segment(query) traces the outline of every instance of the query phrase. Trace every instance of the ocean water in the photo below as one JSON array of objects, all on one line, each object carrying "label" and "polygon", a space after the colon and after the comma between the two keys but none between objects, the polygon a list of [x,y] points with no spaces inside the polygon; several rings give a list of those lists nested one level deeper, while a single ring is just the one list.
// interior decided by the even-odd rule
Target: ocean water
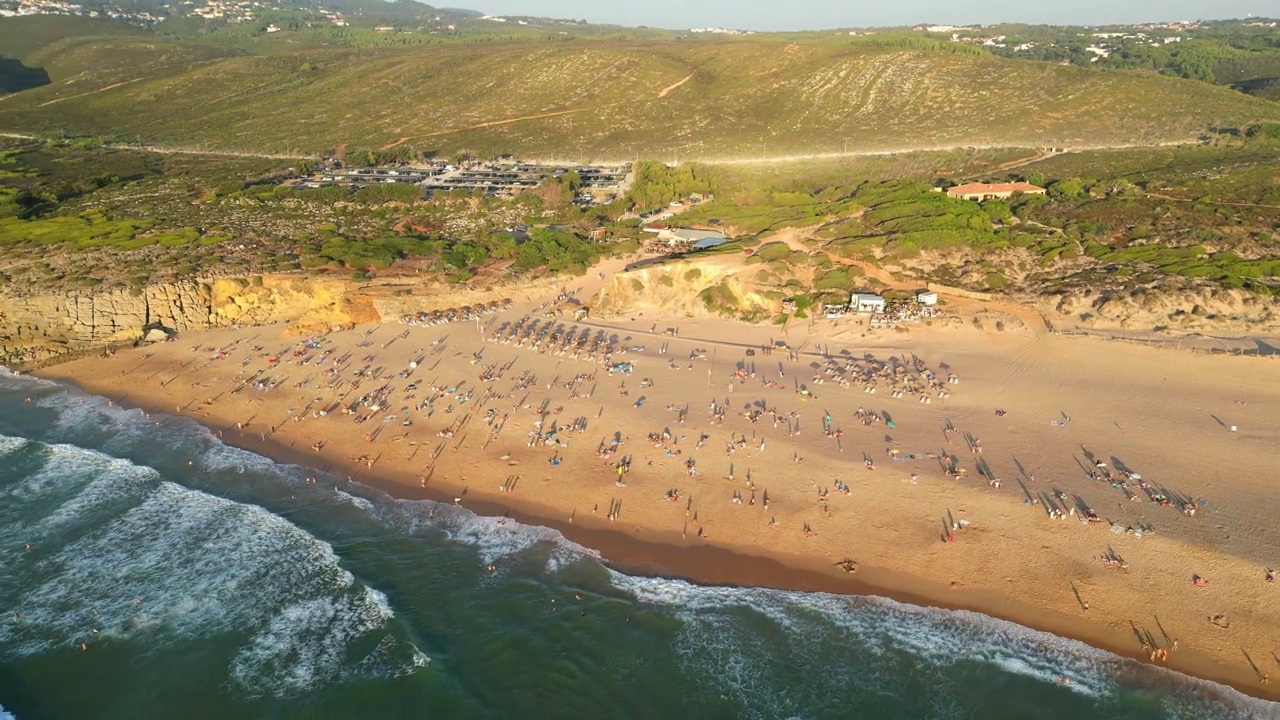
[{"label": "ocean water", "polygon": [[627,576],[555,532],[425,501],[403,501],[322,475],[316,486],[305,483],[311,472],[226,446],[191,420],[124,410],[68,387],[0,372],[0,719],[181,717],[308,718],[1019,718],[1280,718],[1280,707],[1224,688],[970,612],[915,607],[879,598],[695,585],[684,581]]}]

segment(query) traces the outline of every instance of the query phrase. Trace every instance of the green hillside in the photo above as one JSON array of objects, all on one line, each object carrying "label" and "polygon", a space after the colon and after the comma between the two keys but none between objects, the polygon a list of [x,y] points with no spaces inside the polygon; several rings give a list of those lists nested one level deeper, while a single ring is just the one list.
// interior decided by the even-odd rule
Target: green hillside
[{"label": "green hillside", "polygon": [[714,159],[975,146],[1080,147],[1188,140],[1214,127],[1238,127],[1261,120],[1280,120],[1280,105],[1203,83],[1137,72],[1091,69],[1003,59],[984,54],[837,42],[784,43],[769,39],[611,43],[577,41],[316,49],[250,55],[225,47],[156,37],[100,37],[56,41],[23,54],[26,65],[46,69],[54,83],[12,95],[0,107],[0,130],[133,136],[151,142],[241,150],[322,152],[332,147],[375,148],[396,144],[413,150],[591,158],[649,156]]},{"label": "green hillside", "polygon": [[0,19],[0,57],[23,59],[32,53],[69,38],[91,39],[118,36],[147,36],[146,30],[113,20],[74,16],[32,15]]},{"label": "green hillside", "polygon": [[1264,53],[1256,53],[1249,56],[1225,59],[1218,62],[1214,67],[1215,75],[1219,82],[1231,85],[1235,89],[1266,99],[1274,101],[1280,100],[1280,51]]}]

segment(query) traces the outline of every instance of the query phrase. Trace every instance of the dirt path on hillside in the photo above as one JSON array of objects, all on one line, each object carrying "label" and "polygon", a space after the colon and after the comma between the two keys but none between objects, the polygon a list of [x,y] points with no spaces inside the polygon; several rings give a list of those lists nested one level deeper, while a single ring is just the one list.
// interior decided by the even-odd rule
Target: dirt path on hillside
[{"label": "dirt path on hillside", "polygon": [[1053,158],[1064,153],[1058,150],[1051,149],[1030,157],[1007,162],[997,166],[995,171],[1005,171],[1021,167]]},{"label": "dirt path on hillside", "polygon": [[796,228],[787,228],[777,231],[763,239],[764,243],[783,242],[792,250],[808,253],[814,249],[805,244],[805,240],[811,238],[814,232],[823,226],[819,224],[811,226]]},{"label": "dirt path on hillside", "polygon": [[670,93],[682,86],[692,79],[696,73],[695,71],[677,82],[661,90],[657,96],[658,100],[664,98]]},{"label": "dirt path on hillside", "polygon": [[[1006,298],[994,297],[988,300],[960,297],[939,290],[939,294],[945,296],[950,307],[957,311],[967,310],[971,312],[994,311],[1001,312],[1017,317],[1033,335],[1032,341],[1037,342],[1039,338],[1051,332],[1052,325],[1039,310]],[[868,262],[843,258],[832,257],[833,262],[860,268],[867,277],[875,280],[894,290],[916,290],[921,288],[922,282],[901,280],[885,269]]]},{"label": "dirt path on hillside", "polygon": [[[942,152],[956,150],[956,145],[944,146],[908,146],[878,150],[854,150],[842,152],[835,152],[783,155],[764,157],[711,158],[695,158],[696,162],[707,165],[759,165],[818,160],[889,156],[923,152]],[[1204,144],[1197,140],[1185,140],[1154,143],[1125,143],[1109,145],[1074,146],[1066,149],[1062,154],[1076,153],[1080,152],[1181,147],[1199,146]],[[991,150],[1008,149],[1011,145],[984,144],[967,146],[976,150]],[[1027,165],[1039,162],[1044,158],[1038,158],[1015,161]]]},{"label": "dirt path on hillside", "polygon": [[579,113],[584,112],[593,108],[577,108],[568,110],[545,113],[482,123],[468,127],[445,130],[429,133],[424,137],[431,137],[450,134],[526,121]]},{"label": "dirt path on hillside", "polygon": [[411,137],[402,137],[397,140],[393,142],[383,146],[379,148],[379,151],[387,151],[393,149],[411,139]]},{"label": "dirt path on hillside", "polygon": [[36,107],[43,107],[67,100],[88,96],[110,90],[142,80],[144,78],[134,78],[134,79],[112,84],[95,90],[75,95],[57,98],[40,104]]},{"label": "dirt path on hillside", "polygon": [[[1247,208],[1280,210],[1280,206],[1275,205],[1209,200],[1208,202],[1218,205]],[[1200,202],[1200,199],[1192,198],[1183,198],[1155,193],[1144,193],[1146,197],[1160,199],[1170,201],[1191,203]]]},{"label": "dirt path on hillside", "polygon": [[1059,155],[1065,154],[1065,151],[1054,149],[1039,151],[1034,155],[1027,157],[1017,159],[1000,164],[993,168],[969,175],[963,177],[962,179],[971,180],[985,176],[993,173],[1006,171],[1023,167],[1050,159]]},{"label": "dirt path on hillside", "polygon": [[[955,296],[940,290],[940,295],[945,295],[950,306],[957,311],[966,310],[972,313],[984,312],[1003,312],[1020,320],[1032,334],[1033,343],[1052,330],[1051,323],[1037,309],[1006,298],[996,297],[986,300]],[[833,263],[860,268],[866,277],[882,283],[886,288],[903,291],[920,290],[925,283],[917,280],[903,280],[884,268],[866,261],[830,256]],[[790,249],[808,253],[814,249],[804,243],[821,225],[799,228],[788,228],[764,238],[764,243],[784,242]]]},{"label": "dirt path on hillside", "polygon": [[860,268],[867,277],[880,282],[892,289],[898,290],[919,289],[920,282],[907,282],[900,280],[887,270],[868,262],[844,258],[832,257],[833,262],[841,264]]},{"label": "dirt path on hillside", "polygon": [[[222,157],[256,158],[289,160],[306,159],[316,159],[316,155],[288,154],[258,153],[235,151],[225,151],[194,148],[175,148],[146,145],[138,145],[114,144],[104,146],[110,149],[132,151],[150,152],[160,154],[176,154],[199,155]],[[44,140],[40,136],[18,133],[0,132],[0,137],[28,140]]]},{"label": "dirt path on hillside", "polygon": [[[526,121],[542,119],[584,112],[590,110],[608,108],[623,104],[621,101],[602,105],[584,108],[577,108],[518,117],[481,123],[463,128],[445,130],[429,133],[424,137],[432,137]],[[665,98],[668,94],[686,83],[694,77],[696,73],[691,73],[690,75],[663,89],[658,93],[657,98]],[[382,148],[386,151],[412,138],[402,138],[396,142]]]}]

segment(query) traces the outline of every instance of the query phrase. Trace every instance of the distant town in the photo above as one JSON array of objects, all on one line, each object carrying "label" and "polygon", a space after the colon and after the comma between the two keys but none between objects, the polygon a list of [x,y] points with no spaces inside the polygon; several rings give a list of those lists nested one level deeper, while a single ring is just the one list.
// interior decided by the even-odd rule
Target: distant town
[{"label": "distant town", "polygon": [[58,0],[0,0],[0,17],[10,17],[40,15],[66,15],[113,19],[140,26],[150,27],[164,20],[165,15],[132,8],[113,7],[91,7],[80,4]]},{"label": "distant town", "polygon": [[[68,15],[113,19],[151,28],[171,18],[186,17],[236,24],[258,21],[265,22],[264,13],[304,10],[308,15],[306,26],[327,25],[345,27],[360,19],[361,12],[347,13],[318,5],[309,7],[283,5],[266,0],[189,0],[160,4],[152,10],[140,9],[135,3],[77,2],[66,0],[0,0],[0,17],[43,15]],[[1097,58],[1105,58],[1126,42],[1139,42],[1154,46],[1180,42],[1191,32],[1212,26],[1202,20],[1083,28],[1088,36],[1098,41],[1087,48]],[[916,32],[949,36],[952,42],[1017,52],[1065,46],[1054,40],[1029,40],[1016,38],[1000,30],[1007,26],[920,24],[909,29]],[[432,32],[457,30],[456,10],[441,10],[439,15],[416,18],[411,26],[379,25],[374,30],[385,32],[414,30]],[[583,21],[536,17],[519,17],[467,13],[466,18],[488,23],[536,27],[563,27],[583,25]],[[683,32],[693,35],[711,35],[746,36],[755,35],[757,31],[715,26],[688,29]],[[1237,23],[1242,27],[1275,28],[1278,21],[1267,19],[1246,19]],[[877,29],[836,29],[839,34],[854,36],[876,36]],[[268,23],[264,32],[280,32],[285,27]],[[431,6],[423,6],[424,13],[432,12]]]},{"label": "distant town", "polygon": [[573,202],[583,205],[607,203],[627,192],[631,178],[631,164],[608,165],[543,164],[524,162],[511,158],[504,158],[494,161],[475,161],[456,164],[444,161],[429,161],[409,164],[374,166],[348,166],[338,159],[327,160],[310,174],[292,181],[293,187],[318,188],[334,186],[366,187],[381,184],[394,183],[420,186],[428,198],[434,193],[459,190],[484,192],[487,196],[510,197],[523,190],[534,188],[549,179],[576,174],[581,186]]},{"label": "distant town", "polygon": [[[1184,33],[1201,28],[1203,24],[1196,22],[1146,24],[1129,27],[1124,31],[1091,32],[1087,36],[1095,41],[1085,49],[1094,55],[1093,61],[1107,57],[1120,49],[1124,43],[1139,43],[1151,46],[1158,46],[1181,42],[1185,35],[1169,33]],[[1011,42],[1008,34],[985,34],[983,26],[965,26],[935,25],[931,26],[917,26],[914,30],[949,35],[952,42],[995,48],[1007,48],[1017,52],[1026,52],[1041,47],[1060,47],[1056,42]]]}]

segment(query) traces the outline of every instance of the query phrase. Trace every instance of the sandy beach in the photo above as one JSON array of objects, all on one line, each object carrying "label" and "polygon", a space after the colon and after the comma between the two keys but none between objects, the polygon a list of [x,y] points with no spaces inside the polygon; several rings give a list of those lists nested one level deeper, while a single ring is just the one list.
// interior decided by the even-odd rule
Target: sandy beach
[{"label": "sandy beach", "polygon": [[575,320],[572,312],[545,317],[555,298],[537,298],[475,319],[427,326],[386,322],[312,336],[287,333],[284,325],[185,333],[175,340],[66,363],[38,373],[149,411],[188,415],[221,434],[223,441],[318,469],[316,483],[357,481],[402,497],[429,497],[552,527],[631,570],[706,582],[885,595],[913,603],[975,610],[1271,698],[1280,698],[1268,676],[1280,672],[1280,585],[1268,581],[1268,570],[1280,566],[1274,448],[1280,447],[1280,367],[1273,359],[1199,354],[1051,334],[1033,326],[997,333],[965,322],[870,332],[853,318],[775,327],[636,315]]}]

